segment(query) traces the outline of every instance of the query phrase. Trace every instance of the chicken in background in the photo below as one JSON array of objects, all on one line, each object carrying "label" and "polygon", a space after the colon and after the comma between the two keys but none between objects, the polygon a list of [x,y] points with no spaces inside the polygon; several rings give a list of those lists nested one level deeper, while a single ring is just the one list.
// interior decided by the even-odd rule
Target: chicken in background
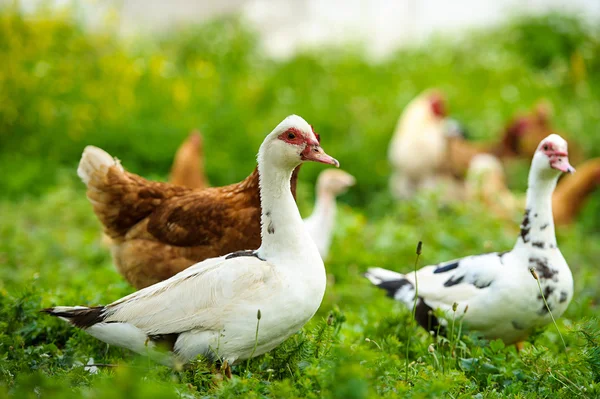
[{"label": "chicken in background", "polygon": [[325,259],[328,255],[332,239],[334,229],[337,210],[336,197],[346,192],[348,188],[354,185],[356,181],[354,177],[348,173],[341,170],[333,169],[327,169],[320,173],[317,181],[316,200],[315,206],[313,212],[309,217],[304,219],[304,224],[306,228],[317,247],[322,258]]},{"label": "chicken in background", "polygon": [[[490,154],[503,161],[517,157],[525,159],[532,157],[540,141],[554,131],[550,123],[551,107],[548,102],[538,102],[530,113],[518,115],[512,118],[503,130],[500,140],[489,142],[474,142],[469,140],[462,134],[448,135],[448,157],[453,175],[460,179],[464,179],[474,157],[480,154]],[[580,156],[576,145],[573,145],[574,149],[572,158],[576,159]]]},{"label": "chicken in background", "polygon": [[169,182],[176,185],[197,189],[205,188],[209,186],[205,173],[203,155],[203,146],[202,137],[199,131],[193,130],[186,140],[181,144],[176,153],[171,170]]},{"label": "chicken in background", "polygon": [[[551,103],[545,100],[541,100],[536,103],[530,112],[523,114],[518,114],[506,125],[503,141],[506,147],[516,155],[522,158],[528,159],[535,153],[538,142],[548,135],[557,132],[552,123],[553,108]],[[569,153],[574,162],[579,163],[584,160],[582,148],[570,137]],[[564,133],[560,133],[563,137],[567,137]]]},{"label": "chicken in background", "polygon": [[390,179],[390,190],[395,199],[404,199],[411,198],[420,190],[426,188],[436,188],[440,175],[444,174],[445,167],[444,162],[447,149],[446,129],[447,125],[446,117],[447,113],[445,98],[439,90],[432,89],[424,92],[410,102],[404,110],[398,122],[388,149],[388,157],[393,169]]},{"label": "chicken in background", "polygon": [[[550,104],[544,101],[538,102],[531,112],[515,116],[507,125],[499,140],[490,142],[474,142],[467,139],[461,126],[454,120],[447,117],[446,101],[439,90],[432,89],[425,92],[413,100],[405,109],[398,123],[387,154],[394,170],[390,179],[390,189],[394,197],[398,199],[411,197],[419,190],[426,188],[444,192],[444,197],[451,201],[461,199],[461,181],[465,178],[473,158],[480,154],[490,154],[504,161],[511,158],[531,158],[541,140],[554,132],[551,122],[552,109]],[[574,143],[571,147],[572,158],[576,163],[583,158],[581,148]]]},{"label": "chicken in background", "polygon": [[[517,195],[508,190],[504,170],[499,160],[490,154],[481,154],[474,157],[465,182],[467,199],[479,201],[495,215],[503,219],[512,220],[524,205],[525,201],[524,195]],[[591,193],[600,186],[600,158],[595,158],[587,161],[577,167],[577,172],[566,176],[559,181],[552,197],[552,207],[555,224],[563,226],[573,223]]]},{"label": "chicken in background", "polygon": [[[112,256],[117,269],[131,285],[139,289],[166,279],[194,264],[208,258],[216,257],[240,250],[259,247],[261,243],[260,230],[260,219],[259,176],[256,168],[244,181],[222,187],[210,187],[203,189],[194,189],[167,183],[149,181],[135,174],[126,171],[117,160],[100,148],[89,146],[84,150],[78,169],[78,174],[87,187],[87,196],[109,239]],[[291,190],[295,199],[298,171],[297,167],[291,177]]]},{"label": "chicken in background", "polygon": [[[538,144],[542,139],[550,134],[549,130],[541,129],[542,123],[541,112],[539,115],[536,111],[529,115],[519,116],[512,119],[507,125],[502,133],[500,140],[489,142],[475,142],[467,139],[464,134],[458,134],[448,135],[448,156],[453,175],[460,179],[465,178],[473,160],[477,156],[483,154],[489,154],[501,160],[519,157],[530,158]],[[531,152],[525,151],[522,143],[525,138],[529,141],[535,142],[535,146]],[[484,166],[486,163],[491,166],[490,158],[483,157],[487,162],[479,160],[478,163]]]},{"label": "chicken in background", "polygon": [[535,151],[540,138],[542,138],[554,130],[551,125],[551,120],[553,111],[550,103],[546,101],[539,101],[529,113],[517,115],[508,123],[507,132],[511,133],[510,137],[511,139],[510,143],[516,153],[525,157],[531,156]]},{"label": "chicken in background", "polygon": [[505,143],[505,139],[509,136],[505,133],[501,141],[488,143],[488,142],[479,143],[467,140],[464,136],[458,135],[447,135],[448,166],[453,177],[461,180],[465,178],[473,159],[479,155],[486,154],[492,155],[496,158],[505,159],[517,156]]}]

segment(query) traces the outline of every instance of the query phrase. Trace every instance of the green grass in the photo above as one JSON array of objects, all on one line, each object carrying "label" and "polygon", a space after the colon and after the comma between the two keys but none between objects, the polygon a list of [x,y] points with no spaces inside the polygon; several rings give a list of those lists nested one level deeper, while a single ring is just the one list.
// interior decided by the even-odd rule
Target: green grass
[{"label": "green grass", "polygon": [[[462,328],[457,314],[453,337],[434,339],[413,323],[410,310],[384,296],[360,275],[372,265],[408,272],[414,267],[416,244],[423,241],[420,266],[469,254],[511,248],[519,228],[495,220],[476,204],[441,206],[440,198],[422,196],[408,203],[393,203],[387,192],[386,147],[400,110],[415,94],[432,85],[447,91],[452,113],[465,122],[476,139],[492,138],[514,112],[527,109],[539,98],[549,98],[554,105],[556,127],[581,143],[589,156],[600,156],[600,50],[598,35],[573,18],[554,15],[534,19],[520,18],[497,30],[478,32],[453,42],[434,38],[423,48],[402,50],[377,64],[365,59],[360,49],[321,49],[278,63],[260,54],[254,34],[236,20],[215,21],[151,42],[121,43],[109,33],[88,34],[73,23],[69,13],[26,18],[10,10],[0,11],[0,59],[7,61],[0,70],[0,181],[0,323],[0,397],[123,398],[201,397],[460,398],[592,398],[600,396],[600,332],[597,260],[600,256],[600,196],[594,194],[576,225],[558,232],[559,245],[575,277],[575,296],[566,313],[556,321],[567,345],[568,358],[557,330],[551,325],[533,335],[521,354],[499,341],[488,342]],[[339,223],[327,268],[330,281],[320,311],[304,329],[270,353],[234,367],[234,379],[221,382],[200,359],[188,370],[171,370],[125,350],[109,347],[61,321],[39,314],[39,309],[56,304],[103,304],[133,291],[116,272],[100,237],[100,228],[74,171],[84,144],[98,144],[123,160],[125,167],[146,176],[164,180],[175,148],[191,128],[198,127],[204,132],[208,174],[215,186],[236,181],[251,172],[259,144],[267,132],[289,113],[302,114],[322,135],[325,150],[340,160],[343,168],[356,176],[359,184],[342,198]],[[302,170],[298,202],[304,216],[311,211],[314,181],[322,166],[309,164]],[[525,160],[510,170],[511,186],[523,191],[528,164]],[[92,356],[95,363],[110,365],[91,375],[83,367]]]}]

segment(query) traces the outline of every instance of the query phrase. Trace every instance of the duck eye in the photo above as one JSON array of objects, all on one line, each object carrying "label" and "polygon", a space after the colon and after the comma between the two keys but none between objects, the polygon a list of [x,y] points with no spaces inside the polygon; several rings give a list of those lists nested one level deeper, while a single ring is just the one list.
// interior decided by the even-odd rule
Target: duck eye
[{"label": "duck eye", "polygon": [[288,139],[291,140],[295,139],[296,137],[296,135],[295,134],[290,132],[289,134],[288,132]]},{"label": "duck eye", "polygon": [[543,148],[546,152],[549,148],[549,147],[546,143],[543,147]]}]

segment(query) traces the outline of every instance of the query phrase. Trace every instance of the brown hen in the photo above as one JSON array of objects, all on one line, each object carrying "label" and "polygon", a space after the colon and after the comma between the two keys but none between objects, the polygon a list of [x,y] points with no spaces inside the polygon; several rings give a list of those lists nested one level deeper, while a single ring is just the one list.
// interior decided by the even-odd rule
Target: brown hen
[{"label": "brown hen", "polygon": [[[545,101],[539,101],[528,114],[522,115],[517,115],[510,123],[508,129],[512,131],[512,145],[516,153],[520,156],[527,158],[532,157],[535,152],[540,141],[548,135],[556,132],[552,125],[551,121],[553,112],[551,103]],[[561,136],[566,138],[569,143],[569,157],[576,163],[583,161],[583,153],[582,149],[575,140],[567,137],[564,133],[560,133]]]},{"label": "brown hen", "polygon": [[[98,147],[88,146],[84,150],[77,173],[87,186],[87,196],[110,241],[111,253],[117,269],[131,285],[139,289],[166,279],[194,264],[208,258],[221,256],[236,251],[260,247],[260,216],[259,179],[257,168],[242,182],[222,187],[211,187],[203,189],[193,189],[166,183],[149,181],[124,169],[117,160]],[[297,179],[299,168],[296,168],[291,179],[291,190],[295,199]]]}]

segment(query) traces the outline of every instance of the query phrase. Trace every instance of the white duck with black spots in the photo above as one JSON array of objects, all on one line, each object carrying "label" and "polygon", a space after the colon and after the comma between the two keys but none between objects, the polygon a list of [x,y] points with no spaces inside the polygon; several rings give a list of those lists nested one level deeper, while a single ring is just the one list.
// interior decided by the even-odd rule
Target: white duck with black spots
[{"label": "white duck with black spots", "polygon": [[[562,316],[573,296],[573,278],[569,267],[557,245],[552,212],[552,195],[561,172],[575,172],[569,163],[566,141],[554,133],[540,143],[533,158],[529,174],[526,207],[519,237],[513,249],[507,252],[476,255],[422,268],[415,273],[403,274],[379,268],[369,269],[365,276],[375,285],[388,291],[388,295],[412,308],[415,298],[415,279],[418,279],[417,320],[427,330],[443,329],[447,322],[434,316],[432,310],[437,308],[441,309],[449,320],[454,316],[453,304],[458,303],[456,317],[464,315],[463,322],[469,329],[478,331],[489,339],[499,338],[508,343],[515,343],[523,340],[536,328],[544,326],[551,322],[550,309],[555,317]],[[531,271],[535,270],[542,288],[543,296]],[[543,295],[547,301],[548,307],[544,304]]]}]

